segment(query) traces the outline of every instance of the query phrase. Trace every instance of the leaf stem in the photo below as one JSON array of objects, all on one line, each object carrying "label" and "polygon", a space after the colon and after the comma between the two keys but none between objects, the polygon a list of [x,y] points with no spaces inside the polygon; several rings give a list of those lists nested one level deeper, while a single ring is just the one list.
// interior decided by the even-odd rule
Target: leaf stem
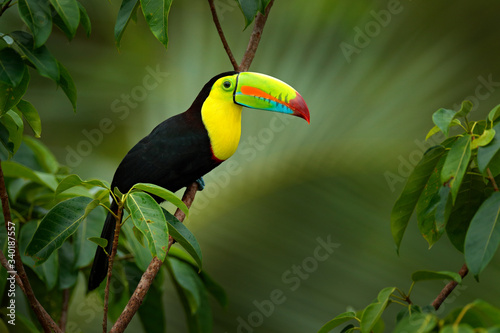
[{"label": "leaf stem", "polygon": [[487,172],[488,178],[490,181],[494,189],[494,191],[498,192],[499,190],[498,185],[497,185],[495,180],[492,174],[490,169],[488,168],[487,167]]},{"label": "leaf stem", "polygon": [[5,11],[9,8],[10,8],[12,0],[9,0],[1,7],[0,12],[0,16],[2,16]]},{"label": "leaf stem", "polygon": [[461,321],[465,315],[468,310],[474,306],[474,304],[466,304],[468,305],[464,306],[460,313],[457,317],[454,323],[453,324],[454,326],[458,326]]}]

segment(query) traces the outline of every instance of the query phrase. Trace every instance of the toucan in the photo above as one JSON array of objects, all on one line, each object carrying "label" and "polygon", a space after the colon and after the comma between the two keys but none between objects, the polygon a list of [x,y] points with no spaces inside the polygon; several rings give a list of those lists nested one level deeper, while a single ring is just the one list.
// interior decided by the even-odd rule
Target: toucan
[{"label": "toucan", "polygon": [[[164,121],[155,127],[152,132],[141,140],[128,152],[119,165],[112,180],[111,189],[117,188],[122,193],[126,193],[137,183],[152,183],[174,192],[200,179],[235,153],[240,139],[241,129],[241,116],[243,107],[272,111],[297,116],[304,119],[309,123],[310,117],[309,110],[302,96],[289,85],[273,77],[258,73],[229,71],[215,76],[206,83],[188,110]],[[106,251],[98,245],[89,279],[88,290],[96,289],[107,275],[108,255],[111,251],[116,221],[112,214],[108,212],[101,235],[107,242]],[[119,206],[113,200],[109,209],[116,214]],[[154,197],[159,203],[163,200],[158,197]]]}]

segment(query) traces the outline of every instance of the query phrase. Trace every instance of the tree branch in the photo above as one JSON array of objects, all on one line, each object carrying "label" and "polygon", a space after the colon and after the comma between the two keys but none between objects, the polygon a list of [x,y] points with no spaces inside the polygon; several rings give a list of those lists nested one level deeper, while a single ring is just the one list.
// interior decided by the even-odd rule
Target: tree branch
[{"label": "tree branch", "polygon": [[[25,294],[27,297],[30,305],[45,332],[50,332],[52,328],[53,331],[62,333],[62,332],[54,321],[39,302],[35,296],[21,260],[17,239],[13,236],[14,242],[14,256],[17,273],[22,283]],[[0,160],[0,195],[5,223],[5,227],[7,228],[7,234],[9,234],[9,230],[8,225],[10,221],[12,223],[8,196],[5,184],[4,176]]]},{"label": "tree branch", "polygon": [[[143,301],[145,296],[153,282],[162,265],[162,261],[156,257],[154,257],[142,277],[128,303],[120,316],[111,329],[109,333],[115,333],[124,331],[139,308]],[[198,183],[195,182],[187,187],[182,199],[188,208],[191,206],[198,189]],[[186,215],[178,208],[175,213],[175,217],[182,222]],[[174,242],[173,238],[169,235],[169,241],[167,251],[167,256],[171,246]]]},{"label": "tree branch", "polygon": [[259,12],[255,19],[254,28],[250,37],[249,43],[248,44],[247,49],[239,66],[238,67],[238,71],[242,72],[248,70],[255,56],[262,34],[265,25],[268,17],[269,12],[275,0],[271,0],[266,8],[264,16]]},{"label": "tree branch", "polygon": [[228,44],[224,34],[219,20],[218,17],[214,3],[214,0],[208,0],[210,7],[214,23],[216,27],[221,40],[225,50],[228,56],[230,61],[233,66],[234,70],[238,70],[238,64],[236,61]]},{"label": "tree branch", "polygon": [[[451,294],[454,289],[458,284],[456,281],[450,281],[442,290],[440,293],[432,303],[432,307],[433,306],[435,310],[438,310],[441,305],[447,297]],[[463,279],[468,273],[468,268],[466,264],[464,264],[458,273]]]},{"label": "tree branch", "polygon": [[62,305],[61,316],[59,320],[59,326],[62,331],[65,331],[65,329],[67,321],[68,310],[70,295],[70,290],[71,289],[67,288],[63,290],[63,296]]},{"label": "tree branch", "polygon": [[117,213],[115,217],[116,219],[114,235],[111,254],[110,253],[109,260],[108,268],[104,298],[104,306],[103,325],[102,323],[103,329],[103,333],[107,333],[107,320],[109,297],[109,291],[110,283],[112,276],[112,270],[114,261],[114,257],[116,256],[118,245],[119,238],[119,234],[121,229],[121,222],[123,211],[123,203],[118,203],[118,209]]}]

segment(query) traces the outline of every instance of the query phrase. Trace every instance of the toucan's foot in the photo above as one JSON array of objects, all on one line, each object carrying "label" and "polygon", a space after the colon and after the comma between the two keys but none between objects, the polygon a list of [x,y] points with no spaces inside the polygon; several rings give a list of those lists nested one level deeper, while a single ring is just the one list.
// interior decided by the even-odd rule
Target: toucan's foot
[{"label": "toucan's foot", "polygon": [[199,189],[197,190],[202,191],[205,187],[205,183],[202,177],[200,177],[200,178],[196,180],[196,184],[197,182],[199,186]]}]

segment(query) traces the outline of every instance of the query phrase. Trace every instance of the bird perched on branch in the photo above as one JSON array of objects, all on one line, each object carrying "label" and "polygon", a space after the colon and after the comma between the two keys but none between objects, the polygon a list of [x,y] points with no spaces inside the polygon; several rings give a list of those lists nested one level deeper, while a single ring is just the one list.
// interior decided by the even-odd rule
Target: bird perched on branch
[{"label": "bird perched on branch", "polygon": [[[263,74],[248,72],[232,72],[220,73],[208,81],[204,86],[188,110],[162,122],[148,135],[136,144],[127,154],[117,168],[111,186],[113,190],[117,187],[121,193],[127,193],[135,183],[152,183],[174,192],[197,180],[234,154],[239,143],[241,131],[241,115],[243,107],[277,112],[297,116],[309,121],[310,117],[308,107],[300,94],[284,82]],[[101,236],[108,241],[106,251],[98,246],[90,275],[88,289],[92,290],[98,287],[107,275],[108,255],[111,251],[116,221],[112,214],[108,213]],[[112,201],[110,209],[116,214],[118,207],[116,203]],[[154,198],[160,202],[161,198]]]}]

